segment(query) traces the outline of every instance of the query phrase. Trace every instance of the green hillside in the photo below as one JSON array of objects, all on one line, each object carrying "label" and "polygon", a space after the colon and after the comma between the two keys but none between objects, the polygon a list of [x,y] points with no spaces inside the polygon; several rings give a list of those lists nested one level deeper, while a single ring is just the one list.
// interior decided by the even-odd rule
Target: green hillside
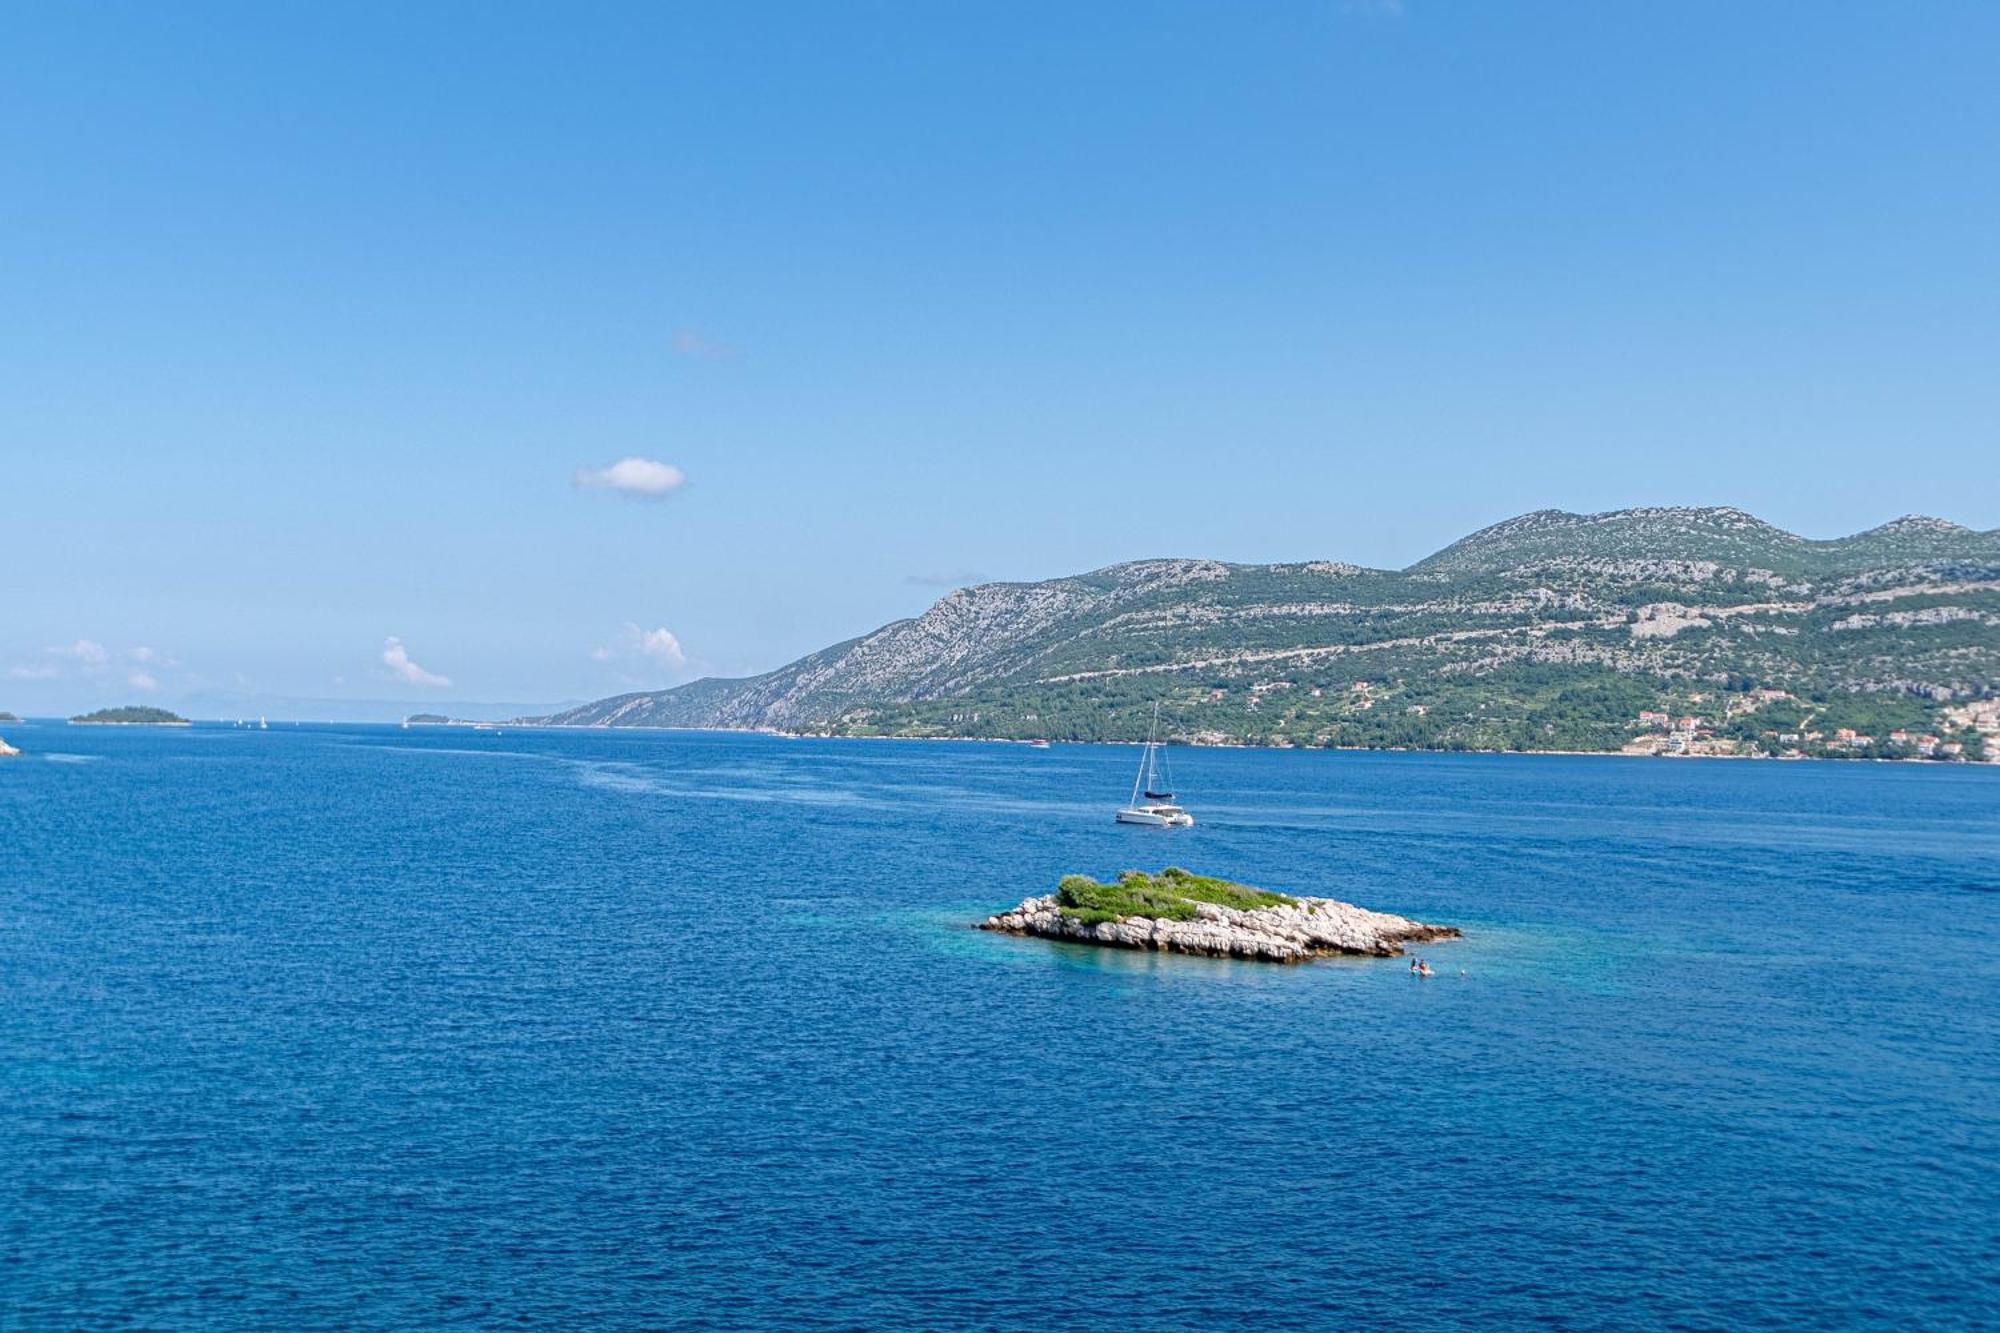
[{"label": "green hillside", "polygon": [[771,727],[838,734],[1137,740],[1157,699],[1185,738],[1211,743],[1549,750],[1559,749],[1969,758],[1984,756],[2000,685],[2000,536],[1915,516],[1836,541],[1808,541],[1733,509],[1652,509],[1585,516],[1545,510],[1489,527],[1400,572],[1326,562],[1250,566],[1200,560],[1145,560],[1045,583],[984,585],[951,593],[927,611],[756,678],[700,681],[675,690],[619,696],[545,719],[563,725]]}]

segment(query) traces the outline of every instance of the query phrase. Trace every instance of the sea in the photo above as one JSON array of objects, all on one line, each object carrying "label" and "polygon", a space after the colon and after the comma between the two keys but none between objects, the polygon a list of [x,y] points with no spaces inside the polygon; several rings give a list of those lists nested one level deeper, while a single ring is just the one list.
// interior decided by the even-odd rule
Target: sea
[{"label": "sea", "polygon": [[[89,728],[42,722],[0,727],[25,754],[0,761],[0,1328],[980,1329],[2000,1327],[2000,767],[1177,749],[1172,754],[1192,830],[1117,826],[1139,752],[1131,747],[807,740],[761,735],[350,726]],[[1394,958],[1274,965],[1116,951],[980,933],[972,923],[1074,873],[1175,866],[1462,926],[1464,939],[1424,946],[1431,980]]]}]

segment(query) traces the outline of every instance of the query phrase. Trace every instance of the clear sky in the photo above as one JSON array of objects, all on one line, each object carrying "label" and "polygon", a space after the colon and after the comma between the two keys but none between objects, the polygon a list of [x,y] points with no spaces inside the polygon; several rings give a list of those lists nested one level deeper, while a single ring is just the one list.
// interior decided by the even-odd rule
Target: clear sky
[{"label": "clear sky", "polygon": [[1042,578],[1152,554],[1405,564],[1481,525],[1530,509],[1728,502],[1816,538],[1915,512],[2000,525],[2000,4],[1517,3],[720,2],[707,4],[14,5],[0,70],[0,708],[43,713],[109,703],[237,698],[555,701],[766,667],[920,609],[957,581]]}]

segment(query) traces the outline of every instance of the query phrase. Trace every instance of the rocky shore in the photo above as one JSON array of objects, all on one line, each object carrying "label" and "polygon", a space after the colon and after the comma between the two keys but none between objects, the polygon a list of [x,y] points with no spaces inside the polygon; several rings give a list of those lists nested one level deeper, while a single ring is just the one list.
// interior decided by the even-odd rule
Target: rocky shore
[{"label": "rocky shore", "polygon": [[18,756],[20,751],[6,742],[4,738],[0,738],[0,757]]},{"label": "rocky shore", "polygon": [[1333,955],[1398,956],[1405,944],[1459,937],[1458,928],[1423,923],[1331,899],[1302,897],[1277,905],[1240,909],[1205,902],[1196,904],[1192,918],[1184,920],[1139,916],[1093,922],[1084,914],[1065,909],[1057,893],[1029,899],[978,924],[983,930],[1114,947],[1286,963]]}]

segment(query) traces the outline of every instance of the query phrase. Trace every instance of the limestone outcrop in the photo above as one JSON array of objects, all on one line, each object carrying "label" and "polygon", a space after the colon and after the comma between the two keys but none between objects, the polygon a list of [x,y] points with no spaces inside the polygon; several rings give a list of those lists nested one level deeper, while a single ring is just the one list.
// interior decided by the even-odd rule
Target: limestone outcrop
[{"label": "limestone outcrop", "polygon": [[1459,937],[1458,928],[1423,923],[1327,898],[1300,897],[1287,904],[1242,910],[1209,903],[1197,903],[1193,919],[1183,920],[1137,916],[1093,922],[1073,910],[1064,910],[1056,893],[1029,899],[978,924],[983,930],[1115,947],[1287,963],[1334,955],[1398,956],[1406,944]]}]

